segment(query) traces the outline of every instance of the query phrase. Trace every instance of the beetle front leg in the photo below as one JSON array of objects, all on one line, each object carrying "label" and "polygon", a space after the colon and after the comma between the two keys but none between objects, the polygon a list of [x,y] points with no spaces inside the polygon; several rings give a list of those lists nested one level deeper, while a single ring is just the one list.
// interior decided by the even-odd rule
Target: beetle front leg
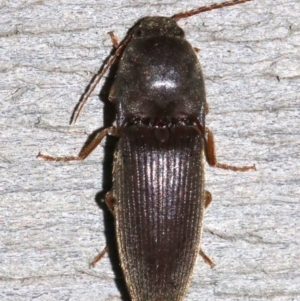
[{"label": "beetle front leg", "polygon": [[206,145],[206,156],[208,164],[211,166],[228,170],[238,171],[242,171],[242,172],[250,170],[256,170],[256,168],[255,164],[251,166],[242,166],[240,167],[232,166],[225,164],[218,163],[217,160],[215,151],[214,138],[212,132],[208,129],[206,129],[207,136]]},{"label": "beetle front leg", "polygon": [[114,31],[111,31],[107,33],[110,35],[110,36],[113,46],[117,49],[119,45],[118,39],[116,35],[115,36]]},{"label": "beetle front leg", "polygon": [[57,161],[57,162],[61,161],[68,162],[66,161],[80,160],[84,160],[98,145],[106,135],[109,135],[118,136],[117,129],[117,128],[113,126],[108,128],[107,128],[98,133],[94,139],[83,149],[80,152],[77,156],[66,156],[60,157],[45,155],[40,152],[38,153],[37,157],[43,159],[47,161]]}]

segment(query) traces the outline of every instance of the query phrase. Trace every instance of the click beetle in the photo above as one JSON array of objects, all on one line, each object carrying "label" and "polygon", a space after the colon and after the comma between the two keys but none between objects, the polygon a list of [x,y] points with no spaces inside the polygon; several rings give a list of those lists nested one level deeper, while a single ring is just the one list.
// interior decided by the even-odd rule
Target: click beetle
[{"label": "click beetle", "polygon": [[203,75],[195,50],[185,38],[184,31],[175,23],[180,19],[217,8],[248,2],[253,0],[233,0],[177,14],[172,17],[146,17],[139,20],[119,46],[114,35],[110,33],[116,49],[113,56],[103,70],[98,75],[80,104],[75,117],[75,122],[84,104],[103,75],[112,64],[117,64],[116,74],[109,94],[109,100],[114,104],[116,111],[116,121],[115,125],[105,129],[97,134],[93,141],[76,156],[54,157],[39,153],[38,156],[46,160],[59,161],[83,160],[90,154],[106,135],[112,135],[120,137],[114,154],[113,173],[113,189],[106,194],[106,203],[115,216],[116,234],[120,261],[129,293],[132,301],[183,301],[199,253],[209,265],[215,265],[200,248],[204,212],[211,200],[211,194],[204,189],[204,164],[205,158],[210,166],[239,171],[255,170],[255,166],[236,167],[218,163],[215,154],[213,136],[205,124],[205,116],[208,112]]}]

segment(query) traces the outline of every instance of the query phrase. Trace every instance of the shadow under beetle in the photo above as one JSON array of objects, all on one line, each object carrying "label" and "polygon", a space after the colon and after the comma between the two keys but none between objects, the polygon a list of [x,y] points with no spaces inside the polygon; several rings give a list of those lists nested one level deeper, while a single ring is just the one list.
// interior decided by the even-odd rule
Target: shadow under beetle
[{"label": "shadow under beetle", "polygon": [[[116,106],[116,125],[105,129],[99,133],[92,142],[75,157],[53,157],[39,153],[38,156],[46,160],[59,161],[82,160],[88,156],[107,134],[120,137],[114,155],[113,178],[113,189],[106,194],[106,202],[115,217],[117,244],[122,268],[131,299],[135,301],[178,301],[183,300],[199,253],[209,265],[215,265],[200,248],[204,210],[211,201],[211,194],[204,189],[204,157],[211,166],[238,171],[255,170],[255,166],[234,167],[218,163],[216,159],[212,133],[206,128],[205,119],[208,109],[202,72],[195,50],[185,39],[183,30],[177,25],[176,21],[205,11],[246,2],[253,0],[235,0],[200,8],[170,17],[145,17],[136,24],[119,46],[114,35],[110,33],[116,50],[114,55],[101,73],[99,73],[77,110],[76,120],[85,102],[107,69],[118,59],[118,65],[115,78],[110,91],[109,100]],[[94,263],[104,255],[103,251],[94,261]]]}]

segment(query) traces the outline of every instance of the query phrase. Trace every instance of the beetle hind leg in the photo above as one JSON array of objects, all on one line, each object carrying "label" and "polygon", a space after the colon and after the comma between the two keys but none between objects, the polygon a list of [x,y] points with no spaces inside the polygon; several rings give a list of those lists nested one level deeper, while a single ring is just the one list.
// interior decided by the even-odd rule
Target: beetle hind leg
[{"label": "beetle hind leg", "polygon": [[[206,263],[210,265],[212,269],[215,265],[215,263],[205,254],[201,248],[200,249],[199,254],[203,259],[205,262]],[[210,192],[209,191],[205,191],[205,202],[204,206],[206,210],[207,208],[210,204],[212,200],[212,196]]]},{"label": "beetle hind leg", "polygon": [[95,266],[104,256],[108,251],[108,246],[105,246],[105,247],[93,260],[90,264],[90,266],[95,267]]},{"label": "beetle hind leg", "polygon": [[204,253],[202,249],[200,249],[199,254],[203,259],[205,262],[205,263],[209,264],[212,269],[215,265],[215,263]]},{"label": "beetle hind leg", "polygon": [[[106,204],[113,215],[114,215],[114,212],[115,198],[113,194],[113,191],[108,191],[105,196],[105,200]],[[108,245],[106,245],[106,246],[93,260],[90,264],[90,266],[95,267],[95,266],[104,256],[108,251]]]}]

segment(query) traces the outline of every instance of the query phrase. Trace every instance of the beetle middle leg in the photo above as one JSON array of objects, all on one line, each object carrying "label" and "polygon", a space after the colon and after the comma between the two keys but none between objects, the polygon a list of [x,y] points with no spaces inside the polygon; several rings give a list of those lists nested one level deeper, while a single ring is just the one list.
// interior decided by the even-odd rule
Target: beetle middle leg
[{"label": "beetle middle leg", "polygon": [[238,171],[242,171],[242,172],[250,170],[256,170],[256,168],[255,164],[251,166],[243,166],[239,167],[235,166],[231,166],[226,164],[224,164],[217,162],[216,154],[215,150],[214,139],[212,132],[208,129],[206,129],[207,134],[206,147],[206,156],[208,164],[211,166],[228,170]]},{"label": "beetle middle leg", "polygon": [[105,196],[105,201],[107,206],[113,215],[115,215],[114,212],[115,201],[115,197],[113,195],[113,191],[112,190],[108,192],[107,192]]},{"label": "beetle middle leg", "polygon": [[108,128],[107,128],[98,133],[94,139],[83,149],[80,152],[77,156],[66,156],[60,157],[45,155],[40,152],[38,153],[37,157],[42,158],[47,161],[65,161],[63,162],[78,160],[84,160],[101,142],[106,135],[110,135],[117,136],[117,128],[113,126]]},{"label": "beetle middle leg", "polygon": [[210,204],[212,200],[212,196],[210,192],[209,191],[205,191],[205,209],[207,209],[207,208]]}]

